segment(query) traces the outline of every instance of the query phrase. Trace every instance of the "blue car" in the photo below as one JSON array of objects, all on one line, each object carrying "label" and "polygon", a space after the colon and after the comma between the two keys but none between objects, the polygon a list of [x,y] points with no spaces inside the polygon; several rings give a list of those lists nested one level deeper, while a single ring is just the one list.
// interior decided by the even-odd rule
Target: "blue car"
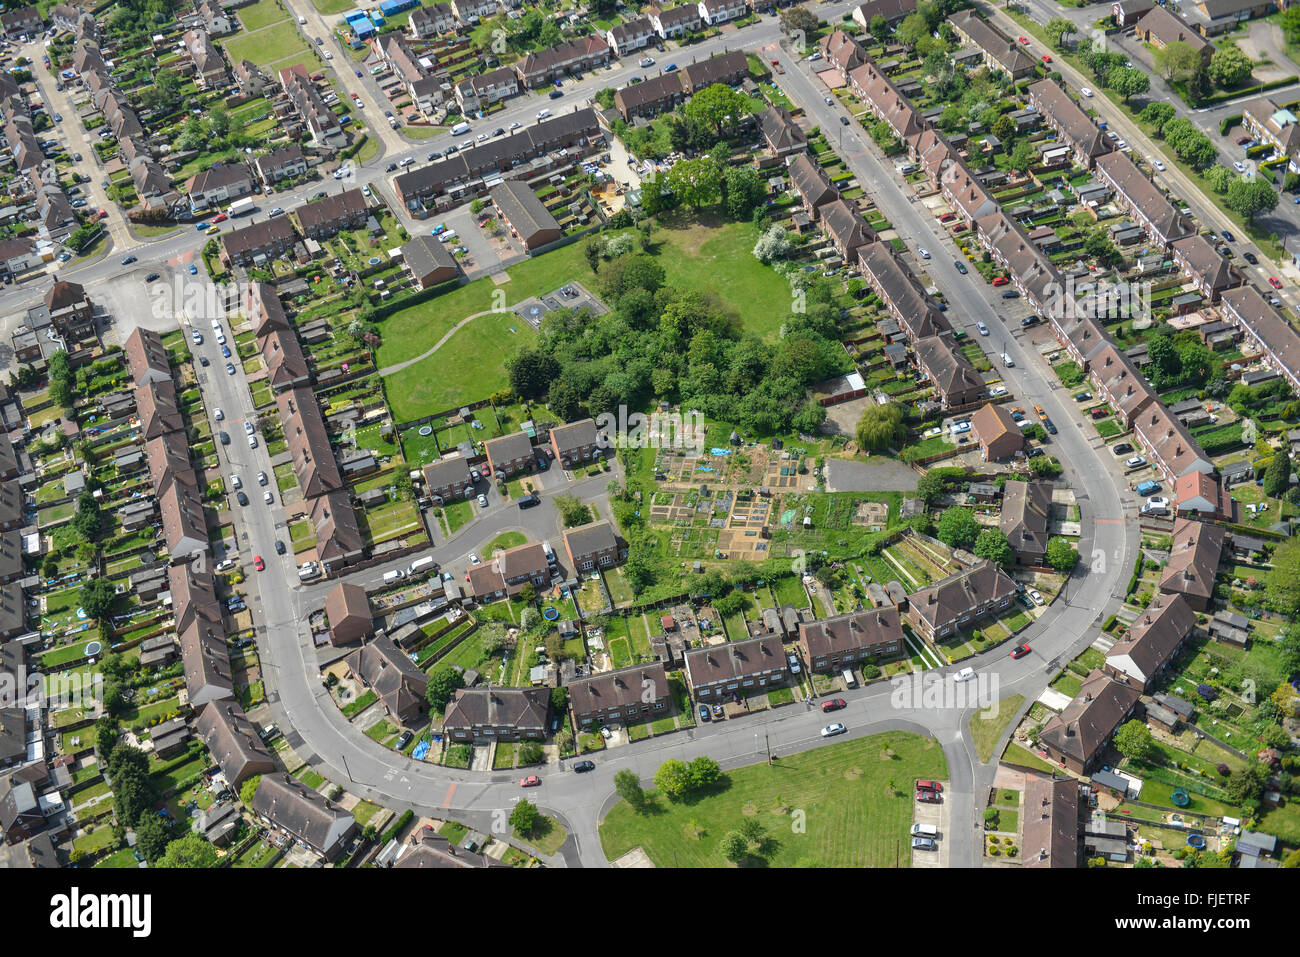
[{"label": "blue car", "polygon": [[675,72],[678,68],[675,63],[669,63],[664,69],[664,73],[668,73]]},{"label": "blue car", "polygon": [[698,713],[702,722],[708,722],[711,720],[709,710],[707,706],[701,703],[698,707]]},{"label": "blue car", "polygon": [[189,273],[192,275],[196,275],[198,271],[195,264],[191,263],[189,266]]},{"label": "blue car", "polygon": [[1139,484],[1136,488],[1137,493],[1142,496],[1149,496],[1161,491],[1162,487],[1160,483],[1152,480],[1146,480]]},{"label": "blue car", "polygon": [[206,230],[211,224],[207,221],[203,221],[196,224],[196,230],[201,231]]},{"label": "blue car", "polygon": [[223,344],[221,347],[222,354],[224,358],[231,358],[232,354],[228,346]]}]

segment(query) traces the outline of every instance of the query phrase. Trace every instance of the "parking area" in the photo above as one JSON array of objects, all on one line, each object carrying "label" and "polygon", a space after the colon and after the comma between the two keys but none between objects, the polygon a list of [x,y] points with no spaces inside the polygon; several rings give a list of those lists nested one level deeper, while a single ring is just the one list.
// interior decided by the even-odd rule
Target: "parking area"
[{"label": "parking area", "polygon": [[949,820],[947,797],[948,782],[940,782],[945,788],[942,801],[938,803],[930,803],[914,800],[913,824],[932,826],[938,830],[938,835],[935,839],[937,850],[912,849],[911,866],[919,868],[945,868],[949,866],[948,834]]}]

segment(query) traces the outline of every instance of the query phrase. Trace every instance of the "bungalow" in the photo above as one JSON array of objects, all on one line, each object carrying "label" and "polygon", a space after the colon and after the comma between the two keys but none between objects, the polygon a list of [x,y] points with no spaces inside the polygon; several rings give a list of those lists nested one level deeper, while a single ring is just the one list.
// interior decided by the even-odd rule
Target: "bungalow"
[{"label": "bungalow", "polygon": [[1129,627],[1127,634],[1106,653],[1104,671],[1112,677],[1139,692],[1148,692],[1172,660],[1196,625],[1196,614],[1181,594],[1159,594]]},{"label": "bungalow", "polygon": [[1040,735],[1039,744],[1053,760],[1079,775],[1085,774],[1097,761],[1111,736],[1138,708],[1140,692],[1094,668],[1084,681],[1080,691],[1061,713],[1050,717]]},{"label": "bungalow", "polygon": [[1214,44],[1207,40],[1195,29],[1184,20],[1173,13],[1165,5],[1158,5],[1146,12],[1134,25],[1134,32],[1139,39],[1150,44],[1157,49],[1161,49],[1173,42],[1183,42],[1190,46],[1207,65],[1215,49]]},{"label": "bungalow", "polygon": [[442,724],[442,731],[450,741],[483,744],[493,741],[515,741],[523,738],[542,739],[545,734],[551,691],[546,687],[529,688],[488,687],[473,689],[458,689],[448,706]]}]

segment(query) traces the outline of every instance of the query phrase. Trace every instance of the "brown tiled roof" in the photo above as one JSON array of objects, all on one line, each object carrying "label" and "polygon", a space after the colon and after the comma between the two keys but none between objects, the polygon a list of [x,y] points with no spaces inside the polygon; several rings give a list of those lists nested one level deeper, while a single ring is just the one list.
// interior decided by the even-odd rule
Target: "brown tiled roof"
[{"label": "brown tiled roof", "polygon": [[1148,219],[1164,241],[1173,241],[1189,234],[1191,227],[1160,189],[1122,152],[1114,151],[1097,158],[1097,167],[1105,171],[1118,190]]},{"label": "brown tiled roof", "polygon": [[1095,157],[1112,150],[1112,144],[1068,92],[1052,80],[1044,79],[1033,84],[1028,88],[1028,92],[1037,109],[1058,129],[1072,148],[1084,156]]},{"label": "brown tiled roof", "polygon": [[556,446],[562,454],[566,452],[577,450],[596,443],[597,435],[594,419],[587,418],[563,425],[552,427],[551,436]]},{"label": "brown tiled roof", "polygon": [[276,398],[281,424],[291,457],[299,487],[305,497],[313,498],[324,493],[341,489],[344,485],[314,393],[308,388],[294,388],[281,393]]},{"label": "brown tiled roof", "polygon": [[169,566],[167,572],[169,591],[171,596],[175,630],[179,633],[185,631],[198,621],[204,621],[219,629],[223,626],[222,610],[215,592],[215,584],[211,573],[197,570],[192,564],[181,563]]},{"label": "brown tiled roof", "polygon": [[1080,691],[1060,715],[1051,715],[1040,734],[1040,744],[1050,746],[1060,753],[1072,757],[1084,765],[1089,764],[1105,744],[1124,717],[1138,700],[1139,692],[1111,678],[1099,670],[1094,670],[1084,681]]},{"label": "brown tiled roof", "polygon": [[819,165],[808,154],[800,154],[789,165],[788,169],[791,181],[807,204],[815,208],[838,198],[839,194]]},{"label": "brown tiled roof", "polygon": [[300,226],[305,234],[336,220],[349,219],[363,215],[366,210],[366,200],[360,188],[351,188],[314,202],[306,203],[298,207],[295,212]]},{"label": "brown tiled roof", "polygon": [[1025,775],[1025,800],[1023,814],[1023,841],[1022,866],[1031,867],[1077,868],[1080,862],[1079,821],[1079,807],[1080,791],[1078,782],[1071,778],[1056,778],[1031,772]]},{"label": "brown tiled roof", "polygon": [[800,639],[811,658],[827,655],[840,654],[851,650],[870,649],[895,643],[902,648],[903,636],[898,609],[891,607],[883,607],[870,610],[854,612],[798,624]]},{"label": "brown tiled roof", "polygon": [[915,611],[936,630],[966,615],[974,608],[988,601],[999,603],[1015,594],[1015,583],[995,564],[986,560],[973,567],[956,573],[918,590],[909,599],[910,608]]},{"label": "brown tiled roof", "polygon": [[150,381],[134,390],[137,413],[141,422],[142,432],[146,439],[167,433],[184,430],[184,421],[176,405],[175,389],[170,378],[164,380]]},{"label": "brown tiled roof", "polygon": [[987,445],[1008,434],[1023,435],[1009,410],[998,404],[986,403],[971,416],[971,427],[980,442]]},{"label": "brown tiled roof", "polygon": [[616,547],[617,541],[613,526],[607,521],[602,520],[566,530],[564,534],[568,551],[574,556],[593,554],[603,550]]},{"label": "brown tiled roof", "polygon": [[287,331],[291,328],[274,287],[260,282],[250,282],[246,285],[243,300],[243,310],[252,325],[255,336],[259,338],[269,335],[273,330]]},{"label": "brown tiled roof", "polygon": [[315,531],[318,555],[325,561],[335,560],[358,552],[365,546],[349,496],[345,492],[337,491],[319,496],[311,500],[309,512]]},{"label": "brown tiled roof", "polygon": [[252,809],[264,818],[309,846],[327,854],[333,851],[356,830],[356,822],[352,815],[320,794],[282,772],[276,772],[262,776],[252,802]]},{"label": "brown tiled roof", "polygon": [[1000,529],[1006,536],[1013,550],[1017,553],[1043,554],[1046,550],[1048,535],[1048,522],[1052,500],[1052,486],[1050,482],[1009,480],[1005,483],[1000,518]]},{"label": "brown tiled roof", "polygon": [[966,358],[945,335],[934,335],[915,342],[913,346],[918,362],[927,372],[935,386],[942,395],[947,396],[971,390],[984,391],[984,383]]},{"label": "brown tiled roof", "polygon": [[780,635],[768,634],[725,644],[690,650],[686,654],[686,667],[693,687],[742,678],[777,669],[784,669],[787,665]]},{"label": "brown tiled roof", "polygon": [[568,684],[570,702],[575,714],[580,715],[615,707],[637,706],[667,697],[669,688],[666,670],[661,662],[650,665],[639,665],[602,673],[573,681]]},{"label": "brown tiled roof", "polygon": [[343,644],[360,639],[373,631],[373,621],[367,594],[364,588],[353,583],[341,582],[329,592],[324,605],[324,609],[335,644]]},{"label": "brown tiled roof", "polygon": [[233,701],[215,702],[202,710],[196,722],[196,730],[232,788],[238,788],[242,782],[253,775],[272,773],[275,769],[275,762],[240,705]]},{"label": "brown tiled roof", "polygon": [[549,707],[549,688],[511,688],[493,687],[476,689],[460,689],[448,706],[443,723],[444,730],[448,729],[504,726],[522,730],[544,731]]},{"label": "brown tiled roof", "polygon": [[1148,606],[1130,626],[1124,639],[1116,643],[1106,655],[1106,664],[1143,682],[1149,682],[1192,630],[1196,622],[1196,614],[1181,594],[1162,594],[1154,595]]},{"label": "brown tiled roof", "polygon": [[347,657],[347,666],[378,695],[391,715],[403,720],[417,712],[424,703],[429,677],[385,635],[379,635]]}]

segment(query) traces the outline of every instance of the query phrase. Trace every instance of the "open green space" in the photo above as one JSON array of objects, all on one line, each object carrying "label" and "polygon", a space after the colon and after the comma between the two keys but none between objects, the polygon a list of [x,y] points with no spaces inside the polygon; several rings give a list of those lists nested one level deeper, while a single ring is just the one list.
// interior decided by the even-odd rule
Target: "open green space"
[{"label": "open green space", "polygon": [[996,711],[981,711],[973,715],[969,723],[969,729],[981,762],[987,763],[992,757],[998,739],[1024,703],[1024,696],[1017,694],[999,701]]},{"label": "open green space", "polygon": [[[906,866],[908,855],[898,856],[897,847],[906,840],[913,813],[913,782],[919,778],[946,779],[947,764],[936,740],[902,732],[889,732],[860,740],[834,744],[779,759],[774,765],[757,764],[727,772],[715,786],[699,796],[675,803],[648,791],[649,813],[639,813],[624,801],[614,806],[600,827],[603,851],[612,860],[640,846],[658,867],[723,867],[728,865],[719,847],[722,838],[747,818],[757,819],[768,836],[758,856],[765,866],[871,867]],[[797,809],[806,813],[806,831],[791,829],[791,812]]]},{"label": "open green space", "polygon": [[251,33],[238,34],[218,42],[224,46],[231,62],[247,59],[262,66],[299,54],[305,58],[304,63],[315,61],[309,47],[298,31],[296,23],[285,22]]}]

